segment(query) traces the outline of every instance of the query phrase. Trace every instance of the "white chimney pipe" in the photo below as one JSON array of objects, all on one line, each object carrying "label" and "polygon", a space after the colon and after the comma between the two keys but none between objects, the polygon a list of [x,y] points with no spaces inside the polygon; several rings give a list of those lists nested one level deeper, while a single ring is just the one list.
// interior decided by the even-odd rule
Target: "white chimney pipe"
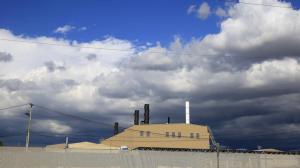
[{"label": "white chimney pipe", "polygon": [[189,101],[186,101],[185,105],[186,107],[185,114],[186,112],[186,124],[190,124],[190,112],[189,105]]}]

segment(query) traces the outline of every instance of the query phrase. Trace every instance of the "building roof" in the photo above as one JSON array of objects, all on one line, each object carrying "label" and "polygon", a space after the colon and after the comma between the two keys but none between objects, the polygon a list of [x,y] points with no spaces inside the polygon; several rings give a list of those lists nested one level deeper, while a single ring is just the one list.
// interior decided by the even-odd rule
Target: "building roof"
[{"label": "building roof", "polygon": [[131,150],[139,147],[148,147],[171,148],[182,148],[205,149],[209,149],[210,147],[209,141],[210,135],[209,131],[207,126],[201,125],[189,124],[177,123],[171,124],[150,124],[134,125],[126,129],[122,132],[112,137],[102,141],[103,144],[116,146],[120,147],[121,146],[128,146]]},{"label": "building roof", "polygon": [[145,130],[150,129],[154,132],[156,131],[160,132],[164,132],[164,130],[188,130],[190,131],[197,130],[201,129],[199,130],[207,131],[208,127],[205,125],[188,124],[182,123],[173,123],[169,124],[165,123],[167,124],[148,124],[134,125],[126,129],[125,130],[125,131],[136,130]]},{"label": "building roof", "polygon": [[[68,144],[68,148],[73,149],[99,149],[104,150],[115,149],[119,149],[119,147],[111,146],[103,144],[99,144],[90,142],[81,142],[77,143],[74,143]],[[65,144],[55,144],[53,145],[47,145],[46,148],[57,148],[61,149],[65,148]]]},{"label": "building roof", "polygon": [[[120,149],[121,146],[126,146],[133,149],[140,147],[148,147],[171,148],[180,148],[203,149],[210,149],[209,139],[210,133],[209,135],[208,127],[204,125],[189,124],[181,123],[172,123],[170,124],[150,124],[134,125],[126,129],[122,132],[105,140],[100,144],[89,142],[84,142],[74,143],[68,144],[68,148],[73,149]],[[58,148],[62,149],[65,148],[65,144],[55,144],[46,146],[46,148]],[[194,138],[190,138],[191,134],[193,134]],[[167,131],[169,135],[166,136]]]}]

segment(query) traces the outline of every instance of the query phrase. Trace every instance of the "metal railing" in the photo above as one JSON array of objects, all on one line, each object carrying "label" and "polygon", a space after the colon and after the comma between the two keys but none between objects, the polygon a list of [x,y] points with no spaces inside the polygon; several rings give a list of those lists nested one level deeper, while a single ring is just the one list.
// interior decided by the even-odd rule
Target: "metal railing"
[{"label": "metal railing", "polygon": [[[205,152],[183,151],[147,151],[135,150],[131,151],[111,150],[87,150],[65,149],[29,148],[27,152],[25,148],[13,147],[2,147],[0,150],[0,168],[55,168],[59,167],[63,168],[68,167],[68,168],[75,167],[87,168],[98,167],[139,168],[169,168],[173,167],[196,168],[217,168],[217,158],[216,152]],[[232,153],[220,152],[219,159],[219,167],[224,168],[300,168],[300,156],[298,155],[259,154],[253,153]]]}]

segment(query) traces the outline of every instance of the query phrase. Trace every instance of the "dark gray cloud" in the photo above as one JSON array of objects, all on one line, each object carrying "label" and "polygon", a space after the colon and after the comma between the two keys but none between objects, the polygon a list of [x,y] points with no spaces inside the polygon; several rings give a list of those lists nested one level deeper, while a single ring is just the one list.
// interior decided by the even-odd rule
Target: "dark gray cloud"
[{"label": "dark gray cloud", "polygon": [[4,52],[0,52],[0,62],[11,62],[13,60],[13,56],[9,53]]},{"label": "dark gray cloud", "polygon": [[[52,135],[54,131],[45,129],[50,125],[65,125],[72,128],[72,133],[81,133],[88,132],[102,136],[112,135],[113,122],[118,121],[123,128],[132,124],[132,114],[135,109],[143,110],[143,103],[150,103],[151,115],[151,123],[165,123],[169,115],[172,122],[184,122],[184,101],[189,100],[191,104],[191,123],[209,125],[214,132],[217,139],[221,144],[239,148],[244,147],[254,148],[258,145],[269,147],[286,148],[279,141],[286,137],[299,141],[300,119],[299,113],[300,87],[300,65],[299,61],[300,51],[298,46],[300,39],[298,35],[300,31],[297,21],[300,20],[298,16],[291,14],[289,9],[279,10],[271,8],[267,10],[256,6],[246,6],[238,5],[231,7],[227,17],[222,21],[219,33],[208,35],[200,39],[196,39],[183,43],[177,38],[167,47],[156,46],[137,52],[132,55],[110,54],[108,58],[101,52],[96,52],[87,56],[86,51],[77,55],[78,49],[70,53],[77,56],[65,59],[70,68],[56,64],[56,62],[65,62],[51,57],[51,61],[43,62],[49,72],[65,70],[65,73],[44,73],[38,69],[30,69],[23,79],[0,79],[0,98],[9,104],[18,100],[22,102],[28,101],[68,113],[99,121],[105,121],[109,126],[99,125],[35,108],[35,120],[40,120],[39,124],[49,121],[40,131],[49,131]],[[17,123],[19,115],[13,117],[7,113],[1,117],[10,117],[11,123],[4,123],[11,128],[13,124],[22,131],[24,127],[24,122]],[[97,59],[96,55],[103,55],[100,61],[92,61]],[[300,148],[299,144],[294,142],[292,148]],[[116,62],[123,62],[122,66],[116,66]],[[78,141],[89,139],[81,136]],[[286,143],[290,143],[290,139],[284,139]],[[65,52],[62,52],[61,57],[65,57]],[[26,83],[34,80],[34,84]],[[47,142],[53,142],[50,138]]]},{"label": "dark gray cloud", "polygon": [[154,54],[146,54],[135,57],[134,57],[126,63],[125,64],[126,67],[137,70],[144,70],[149,71],[147,70],[154,71],[167,71],[174,70],[181,67],[178,67],[177,62],[168,56],[162,53],[156,53]]},{"label": "dark gray cloud", "polygon": [[66,68],[64,66],[60,66],[56,65],[53,61],[48,61],[43,64],[48,68],[46,69],[50,72],[54,72],[55,70],[64,71]]},{"label": "dark gray cloud", "polygon": [[53,71],[57,68],[56,67],[54,63],[55,62],[49,61],[44,63],[47,68],[49,72],[55,72]]},{"label": "dark gray cloud", "polygon": [[90,60],[88,61],[93,61],[97,59],[97,55],[95,54],[88,54],[90,55],[86,56],[86,59]]},{"label": "dark gray cloud", "polygon": [[234,48],[227,47],[223,49],[218,51],[221,54],[217,57],[221,57],[224,58],[222,64],[230,64],[232,68],[233,67],[237,68],[238,69],[247,69],[253,64],[262,62],[266,60],[282,59],[287,57],[296,58],[298,59],[300,56],[300,50],[298,46],[297,48],[297,44],[300,42],[300,38],[294,37],[288,37],[284,36],[286,37],[280,37],[270,40],[272,41],[267,41],[262,44],[258,46],[254,46],[246,49],[240,48]]},{"label": "dark gray cloud", "polygon": [[22,90],[20,91],[31,90],[36,89],[36,87],[37,87],[35,83],[31,81],[28,81],[24,82],[18,79],[8,79],[6,80],[0,80],[0,88],[5,88],[10,91],[17,91]]}]

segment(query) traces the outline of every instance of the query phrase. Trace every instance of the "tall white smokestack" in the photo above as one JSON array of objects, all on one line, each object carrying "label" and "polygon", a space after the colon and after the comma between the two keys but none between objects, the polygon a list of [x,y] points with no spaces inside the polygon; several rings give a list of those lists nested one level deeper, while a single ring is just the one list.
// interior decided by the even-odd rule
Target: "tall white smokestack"
[{"label": "tall white smokestack", "polygon": [[186,107],[185,114],[186,112],[186,124],[190,124],[190,112],[189,105],[189,101],[186,101],[185,105]]}]

